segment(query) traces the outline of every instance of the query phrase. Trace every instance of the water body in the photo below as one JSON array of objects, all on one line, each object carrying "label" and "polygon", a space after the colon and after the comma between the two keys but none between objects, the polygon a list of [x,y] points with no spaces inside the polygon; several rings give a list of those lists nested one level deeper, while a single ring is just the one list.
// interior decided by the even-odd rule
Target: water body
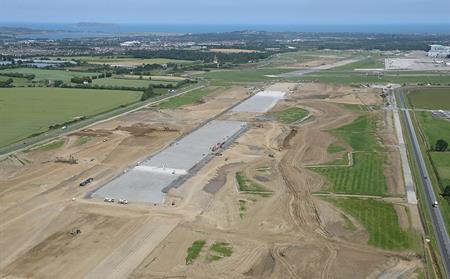
[{"label": "water body", "polygon": [[448,24],[376,24],[346,25],[340,24],[336,25],[326,24],[321,25],[317,24],[289,24],[291,25],[281,24],[266,25],[260,24],[216,24],[212,25],[206,24],[106,24],[81,25],[64,23],[16,23],[0,22],[0,26],[15,27],[20,27],[43,30],[50,30],[55,32],[36,34],[26,34],[18,36],[24,39],[54,39],[77,38],[99,37],[110,36],[120,36],[132,33],[204,33],[227,32],[249,30],[258,31],[281,32],[325,32],[338,33],[342,32],[359,33],[385,33],[390,34],[399,33],[410,34],[439,33],[450,34],[450,28]]}]

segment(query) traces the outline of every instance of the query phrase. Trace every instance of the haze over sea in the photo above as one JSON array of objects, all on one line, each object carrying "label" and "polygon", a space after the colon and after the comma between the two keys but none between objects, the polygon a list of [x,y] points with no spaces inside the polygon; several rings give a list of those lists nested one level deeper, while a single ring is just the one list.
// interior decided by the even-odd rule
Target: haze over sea
[{"label": "haze over sea", "polygon": [[450,24],[361,24],[357,25],[341,24],[326,24],[322,25],[314,24],[294,24],[290,25],[284,24],[192,24],[100,24],[95,23],[89,24],[51,23],[36,23],[0,22],[0,26],[13,27],[22,27],[34,29],[58,31],[46,34],[36,34],[22,35],[21,38],[47,38],[51,39],[74,38],[130,33],[204,33],[225,32],[249,30],[256,31],[283,32],[341,32],[364,33],[385,33],[390,34],[399,33],[412,34],[416,33],[420,34],[427,33],[433,34],[438,33],[450,33]]}]

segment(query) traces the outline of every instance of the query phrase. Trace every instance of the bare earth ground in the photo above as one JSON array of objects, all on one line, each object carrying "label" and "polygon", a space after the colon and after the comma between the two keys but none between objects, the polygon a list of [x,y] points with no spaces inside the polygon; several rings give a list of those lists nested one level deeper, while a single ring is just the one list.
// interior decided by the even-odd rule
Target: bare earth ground
[{"label": "bare earth ground", "polygon": [[[216,157],[182,186],[169,192],[166,205],[121,205],[83,198],[87,192],[94,190],[129,166],[167,145],[172,140],[248,96],[243,88],[237,87],[206,97],[204,102],[172,110],[142,110],[96,126],[91,129],[64,138],[65,142],[62,148],[51,150],[38,149],[3,159],[0,163],[0,254],[0,273],[3,278],[284,278],[401,278],[415,278],[414,271],[422,265],[417,255],[410,251],[398,252],[386,251],[367,245],[368,234],[356,220],[348,216],[356,226],[355,230],[346,229],[343,214],[339,209],[312,194],[322,188],[325,182],[322,177],[306,169],[303,165],[324,163],[335,158],[326,151],[329,144],[340,141],[325,131],[349,123],[357,116],[336,103],[377,104],[380,100],[376,90],[317,84],[283,84],[273,85],[270,89],[291,92],[272,110],[276,111],[293,105],[307,108],[313,117],[293,127],[270,121],[259,121],[251,114],[225,113],[219,119],[243,119],[251,123],[252,128],[232,144],[222,155]],[[239,192],[235,176],[235,171],[241,171],[246,177],[261,184],[273,194],[267,197]],[[390,170],[395,174],[389,184],[390,194],[403,195],[402,187],[393,187],[400,181],[398,156],[389,154]],[[211,260],[212,253],[207,247],[216,242],[228,243],[232,248],[232,255],[216,261]],[[206,244],[199,256],[190,266],[185,263],[186,252],[195,240],[205,240]],[[396,141],[389,136],[393,121],[381,114],[379,128],[387,147]],[[400,198],[396,209],[401,226],[410,226]],[[56,163],[55,157],[67,158],[71,155],[78,159],[78,164]],[[95,177],[95,182],[80,188],[77,183],[87,177]],[[80,136],[92,137],[87,143],[79,145]],[[81,234],[74,236],[68,234],[74,228],[80,228]],[[245,201],[245,211],[240,210],[241,201]]]}]

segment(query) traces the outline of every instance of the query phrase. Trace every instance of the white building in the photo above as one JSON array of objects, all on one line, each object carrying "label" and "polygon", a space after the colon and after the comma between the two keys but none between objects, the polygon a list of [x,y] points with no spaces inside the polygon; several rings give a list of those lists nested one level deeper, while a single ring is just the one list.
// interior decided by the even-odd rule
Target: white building
[{"label": "white building", "polygon": [[142,43],[139,41],[127,41],[120,43],[121,48],[122,47],[127,47],[138,46]]},{"label": "white building", "polygon": [[431,48],[427,54],[428,56],[433,57],[441,57],[445,58],[449,56],[450,56],[450,46],[434,45],[430,45]]}]

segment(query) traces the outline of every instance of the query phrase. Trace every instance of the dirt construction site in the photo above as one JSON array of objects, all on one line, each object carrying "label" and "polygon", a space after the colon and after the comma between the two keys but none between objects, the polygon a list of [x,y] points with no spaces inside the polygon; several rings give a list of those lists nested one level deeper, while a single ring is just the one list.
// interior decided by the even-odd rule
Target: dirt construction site
[{"label": "dirt construction site", "polygon": [[[407,250],[385,250],[368,244],[369,234],[359,222],[325,199],[315,194],[327,186],[327,179],[304,166],[323,164],[337,159],[326,150],[329,145],[339,143],[349,151],[351,147],[328,131],[352,122],[358,115],[347,107],[349,103],[369,107],[383,103],[378,89],[319,84],[276,83],[264,85],[265,92],[280,92],[274,100],[248,103],[252,97],[247,88],[239,86],[219,88],[199,102],[173,109],[146,108],[54,140],[63,142],[59,149],[46,145],[3,157],[0,162],[0,278],[418,278],[416,271],[424,264],[416,252]],[[239,129],[244,122],[248,127],[207,160],[199,165],[194,162],[184,167],[175,158],[170,172],[185,168],[190,174],[155,199],[143,200],[138,198],[146,193],[145,184],[139,186],[139,192],[125,204],[103,201],[107,194],[97,195],[111,185],[125,196],[129,193],[123,183],[112,185],[124,172],[147,160],[149,166],[173,147],[212,121],[216,123],[240,123],[232,129]],[[381,119],[377,129],[388,152],[388,190],[396,204],[405,204],[400,162],[391,114],[387,111],[371,111]],[[287,125],[277,121],[272,114],[290,107],[301,107],[311,114],[303,121]],[[410,216],[398,212],[399,224],[420,230],[421,224],[412,208]],[[265,188],[257,191],[239,189],[237,174]],[[188,249],[198,240],[203,240],[203,248],[192,262],[187,261]],[[81,188],[78,183],[90,177],[95,179]],[[345,225],[349,218],[356,227],[350,231]],[[142,179],[157,188],[152,177]],[[265,105],[265,109],[254,109],[258,104]],[[135,180],[131,180],[129,187],[133,187]],[[158,169],[165,169],[162,162]]]}]

